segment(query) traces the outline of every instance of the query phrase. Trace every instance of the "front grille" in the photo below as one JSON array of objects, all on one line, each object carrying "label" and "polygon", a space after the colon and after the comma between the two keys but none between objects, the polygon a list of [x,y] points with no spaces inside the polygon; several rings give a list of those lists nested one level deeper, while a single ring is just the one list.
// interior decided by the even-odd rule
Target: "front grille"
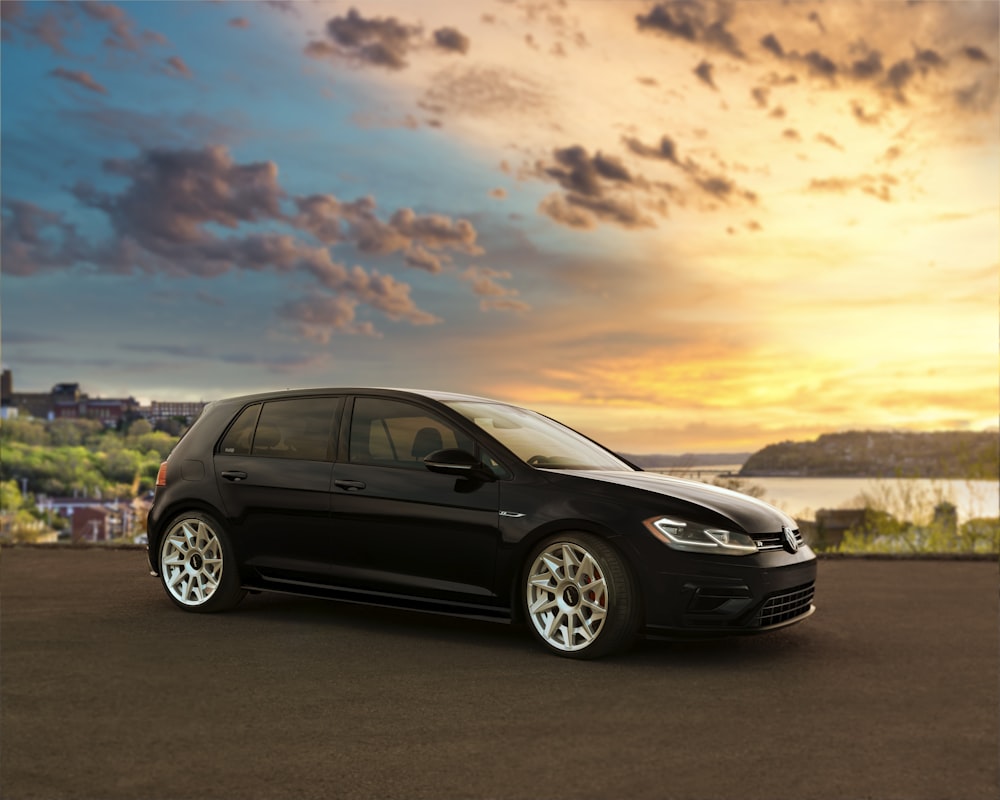
[{"label": "front grille", "polygon": [[767,599],[754,619],[753,626],[766,627],[782,623],[793,619],[809,611],[814,594],[814,582],[803,585],[773,596]]},{"label": "front grille", "polygon": [[[757,535],[753,537],[757,545],[759,552],[775,551],[784,549],[784,541],[781,533],[769,534]],[[800,532],[797,530],[793,533],[799,548],[803,546],[804,540]]]}]

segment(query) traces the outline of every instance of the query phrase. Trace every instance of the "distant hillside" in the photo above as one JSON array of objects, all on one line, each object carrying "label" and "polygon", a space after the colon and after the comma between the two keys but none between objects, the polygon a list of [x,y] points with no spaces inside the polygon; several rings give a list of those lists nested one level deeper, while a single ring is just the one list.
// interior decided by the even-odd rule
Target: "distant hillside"
[{"label": "distant hillside", "polygon": [[834,434],[826,434],[813,441],[801,442],[788,441],[768,446],[748,458],[740,471],[740,477],[780,476],[784,475],[830,477],[917,477],[973,479],[997,479],[1000,475],[999,435],[995,432],[944,432],[924,433],[854,431]]},{"label": "distant hillside", "polygon": [[678,455],[654,454],[634,455],[621,453],[624,458],[645,469],[677,468],[681,469],[710,466],[726,465],[730,466],[743,464],[750,456],[748,452],[736,453],[696,454],[689,453]]}]

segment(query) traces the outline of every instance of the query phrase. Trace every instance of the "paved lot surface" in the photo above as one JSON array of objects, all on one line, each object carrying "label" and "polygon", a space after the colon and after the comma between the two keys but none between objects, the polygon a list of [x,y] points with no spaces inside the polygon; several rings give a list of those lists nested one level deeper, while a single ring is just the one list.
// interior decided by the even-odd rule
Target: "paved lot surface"
[{"label": "paved lot surface", "polygon": [[998,570],[993,562],[822,561],[815,616],[806,623],[768,636],[693,644],[647,643],[616,659],[584,664],[546,655],[519,628],[276,596],[252,596],[233,614],[206,616],[177,612],[147,570],[143,551],[4,549],[0,563],[2,595],[2,751],[0,789],[4,798],[558,798],[753,798],[996,799],[998,792]]}]

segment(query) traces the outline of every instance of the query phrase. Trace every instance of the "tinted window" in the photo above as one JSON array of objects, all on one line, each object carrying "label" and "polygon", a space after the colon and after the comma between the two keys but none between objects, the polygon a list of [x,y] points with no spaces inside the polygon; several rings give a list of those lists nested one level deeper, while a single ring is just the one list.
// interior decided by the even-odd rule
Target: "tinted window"
[{"label": "tinted window", "polygon": [[475,453],[475,444],[472,439],[435,415],[415,405],[402,401],[362,397],[355,401],[351,425],[349,457],[350,462],[414,468],[421,468],[423,457],[442,448],[458,448]]},{"label": "tinted window", "polygon": [[487,432],[531,466],[549,469],[588,469],[632,471],[631,467],[600,446],[563,425],[532,411],[486,401],[456,401],[447,403],[450,407]]},{"label": "tinted window", "polygon": [[331,434],[337,399],[333,397],[319,398],[303,398],[268,402],[264,404],[253,440],[252,455],[311,460],[331,460],[332,449]]},{"label": "tinted window", "polygon": [[260,410],[260,404],[255,404],[248,407],[236,418],[220,444],[220,453],[228,455],[250,455],[253,435]]}]

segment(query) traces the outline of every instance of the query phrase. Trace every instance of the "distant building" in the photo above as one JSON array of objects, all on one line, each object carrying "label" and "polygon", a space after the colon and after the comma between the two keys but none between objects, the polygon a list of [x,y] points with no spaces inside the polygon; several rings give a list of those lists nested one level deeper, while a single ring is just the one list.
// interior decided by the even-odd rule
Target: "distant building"
[{"label": "distant building", "polygon": [[133,530],[142,523],[141,516],[147,509],[131,500],[121,499],[104,500],[99,498],[63,497],[44,497],[39,499],[38,508],[44,513],[54,513],[69,520],[71,534],[73,542],[86,541],[102,541],[131,536]]},{"label": "distant building", "polygon": [[184,422],[189,424],[200,415],[206,404],[205,402],[170,402],[152,401],[150,406],[141,408],[140,414],[155,425],[159,421],[181,418]]},{"label": "distant building", "polygon": [[134,398],[114,399],[90,398],[86,395],[81,395],[78,400],[57,399],[53,392],[52,416],[56,419],[87,419],[99,421],[109,427],[115,426],[126,419],[139,416],[139,404]]},{"label": "distant building", "polygon": [[58,383],[47,393],[15,393],[11,370],[4,368],[0,387],[1,417],[7,419],[22,416],[45,420],[62,419],[82,419],[97,420],[110,427],[142,417],[148,419],[154,426],[159,422],[179,419],[188,425],[200,415],[206,404],[201,402],[152,401],[149,407],[141,407],[135,398],[91,398],[80,390],[80,383]]},{"label": "distant building", "polygon": [[110,539],[108,520],[109,514],[107,509],[100,507],[87,507],[78,509],[73,515],[71,526],[71,536],[74,543],[85,541],[95,542],[106,541]]},{"label": "distant building", "polygon": [[0,381],[0,409],[2,409],[2,418],[7,419],[23,416],[33,417],[43,419],[51,419],[52,393],[15,393],[12,372],[8,369],[4,369]]},{"label": "distant building", "polygon": [[820,509],[816,512],[815,523],[815,543],[821,549],[834,550],[841,544],[846,533],[852,529],[857,529],[864,525],[866,517],[866,509]]}]

